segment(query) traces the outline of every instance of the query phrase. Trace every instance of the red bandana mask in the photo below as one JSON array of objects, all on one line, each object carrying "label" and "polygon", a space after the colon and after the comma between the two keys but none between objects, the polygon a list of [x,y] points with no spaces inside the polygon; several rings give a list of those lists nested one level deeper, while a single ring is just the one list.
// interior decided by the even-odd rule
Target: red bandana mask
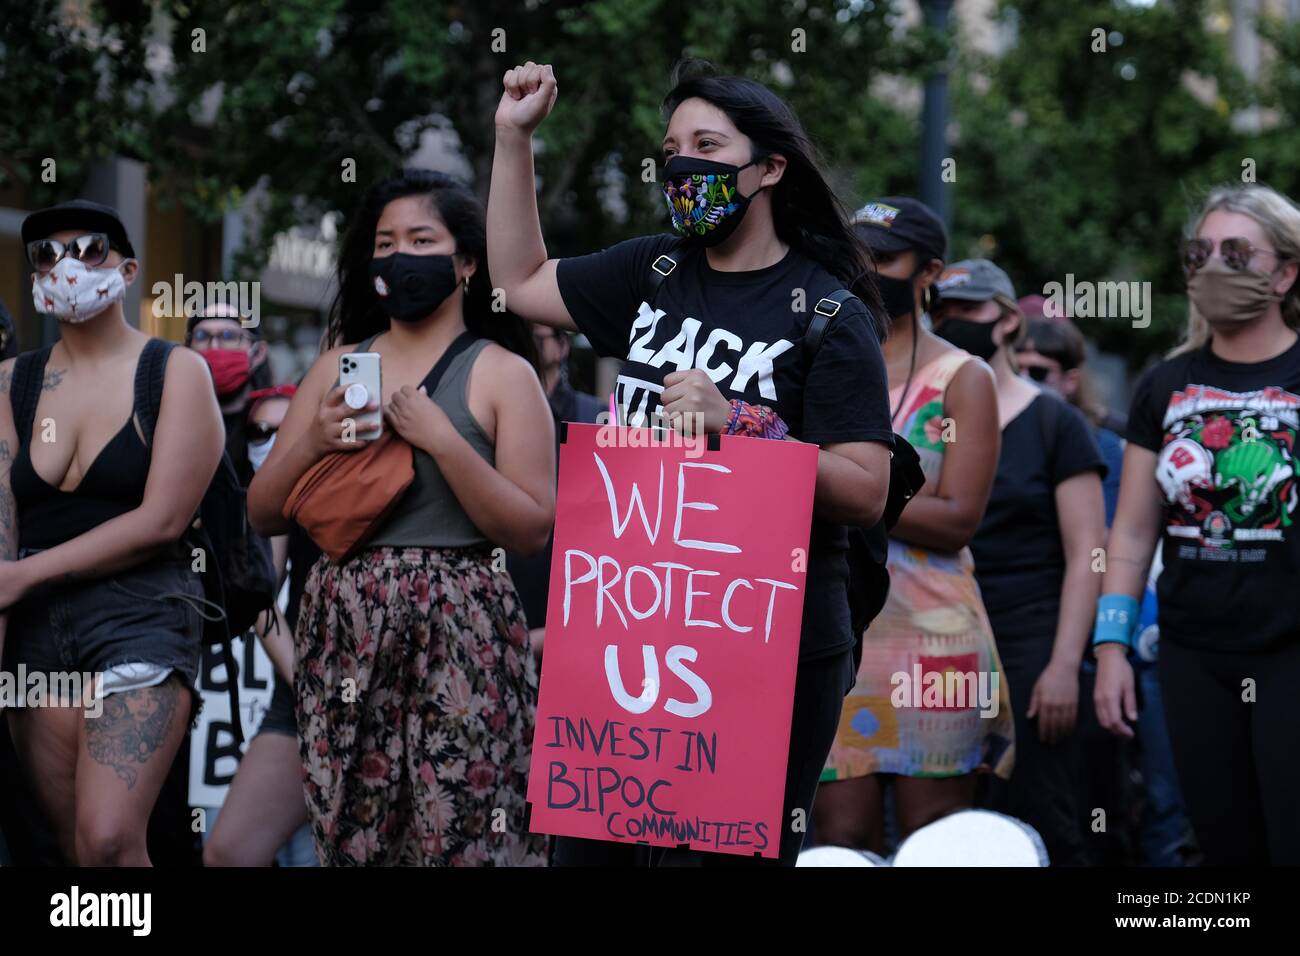
[{"label": "red bandana mask", "polygon": [[223,397],[236,392],[248,382],[250,375],[249,352],[237,349],[207,349],[199,353],[209,365],[212,374],[217,395]]}]

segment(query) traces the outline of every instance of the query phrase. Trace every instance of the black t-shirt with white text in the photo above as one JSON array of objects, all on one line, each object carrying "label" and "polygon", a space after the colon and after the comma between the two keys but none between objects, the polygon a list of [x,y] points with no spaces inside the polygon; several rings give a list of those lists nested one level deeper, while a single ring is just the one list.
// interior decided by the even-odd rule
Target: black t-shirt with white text
[{"label": "black t-shirt with white text", "polygon": [[[772,407],[799,440],[816,444],[874,441],[892,445],[885,370],[879,342],[863,305],[851,299],[833,320],[809,368],[801,344],[817,301],[844,286],[820,265],[791,248],[779,263],[759,270],[726,273],[711,268],[703,251],[682,249],[671,235],[627,240],[601,252],[559,261],[556,280],[568,311],[600,356],[624,359],[615,392],[622,422],[632,426],[647,426],[662,409],[660,399],[666,373],[702,368],[726,398]],[[800,650],[801,660],[847,651],[853,643],[847,599],[846,529],[813,518]],[[671,254],[679,265],[653,295],[651,264],[663,253]],[[761,489],[755,489],[753,503],[756,516],[765,505]]]},{"label": "black t-shirt with white text", "polygon": [[1300,345],[1299,341],[1279,356],[1261,363],[1233,363],[1215,356],[1208,345],[1161,362],[1142,376],[1135,390],[1129,418],[1128,440],[1157,454],[1155,477],[1163,502],[1163,568],[1157,587],[1161,639],[1203,649],[1257,650],[1276,647],[1300,637],[1300,604],[1291,590],[1300,576],[1300,536],[1295,527],[1297,496],[1296,442],[1300,413]]}]

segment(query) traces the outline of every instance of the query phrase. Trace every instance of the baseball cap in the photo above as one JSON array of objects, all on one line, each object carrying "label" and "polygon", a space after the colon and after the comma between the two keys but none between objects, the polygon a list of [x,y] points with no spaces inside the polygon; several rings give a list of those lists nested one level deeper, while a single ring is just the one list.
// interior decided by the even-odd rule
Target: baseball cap
[{"label": "baseball cap", "polygon": [[986,301],[1000,295],[1012,303],[1017,301],[1013,285],[1005,272],[988,259],[970,259],[957,262],[947,267],[933,286],[941,300]]},{"label": "baseball cap", "polygon": [[31,242],[46,238],[56,232],[69,229],[86,229],[90,231],[106,233],[110,246],[127,258],[135,258],[135,252],[119,215],[112,207],[87,200],[77,199],[33,212],[24,219],[21,228],[21,237],[24,247]]},{"label": "baseball cap", "polygon": [[947,233],[942,220],[924,203],[909,197],[885,197],[871,201],[853,214],[852,223],[856,232],[873,252],[899,252],[911,249],[917,251],[927,260],[934,258],[942,260],[946,257]]}]

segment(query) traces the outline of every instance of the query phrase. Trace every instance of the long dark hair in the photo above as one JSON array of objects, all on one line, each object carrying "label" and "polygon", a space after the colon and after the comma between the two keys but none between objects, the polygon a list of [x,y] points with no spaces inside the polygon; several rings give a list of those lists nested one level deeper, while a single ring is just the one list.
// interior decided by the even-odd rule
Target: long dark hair
[{"label": "long dark hair", "polygon": [[535,342],[525,322],[509,311],[494,311],[492,285],[488,271],[484,209],[474,193],[462,181],[441,172],[405,168],[397,175],[378,182],[368,190],[343,239],[338,260],[338,290],[331,308],[326,347],[357,343],[388,329],[391,321],[381,309],[369,275],[369,264],[373,256],[375,228],[386,205],[394,200],[413,195],[425,195],[454,239],[458,256],[475,260],[477,266],[462,308],[466,327],[473,335],[492,340],[527,359],[536,369],[537,359]]},{"label": "long dark hair", "polygon": [[848,210],[831,189],[814,145],[790,106],[763,84],[745,78],[720,75],[705,60],[687,59],[678,62],[671,79],[674,85],[661,104],[665,120],[687,99],[699,98],[719,108],[753,144],[755,157],[780,153],[788,162],[781,179],[772,190],[772,209],[775,231],[780,239],[823,266],[869,306],[876,333],[882,341],[888,329],[881,302],[872,277],[870,251],[851,227]]}]

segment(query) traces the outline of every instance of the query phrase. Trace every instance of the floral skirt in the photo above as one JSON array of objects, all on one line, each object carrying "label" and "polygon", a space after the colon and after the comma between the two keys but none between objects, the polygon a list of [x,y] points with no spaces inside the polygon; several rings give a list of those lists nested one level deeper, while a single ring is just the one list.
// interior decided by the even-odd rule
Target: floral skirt
[{"label": "floral skirt", "polygon": [[323,556],[310,571],[296,629],[296,712],[310,822],[323,865],[544,865],[545,840],[526,831],[526,786],[537,699],[537,676],[522,610],[508,573],[494,571],[486,549],[378,548],[367,551],[339,566]]}]

